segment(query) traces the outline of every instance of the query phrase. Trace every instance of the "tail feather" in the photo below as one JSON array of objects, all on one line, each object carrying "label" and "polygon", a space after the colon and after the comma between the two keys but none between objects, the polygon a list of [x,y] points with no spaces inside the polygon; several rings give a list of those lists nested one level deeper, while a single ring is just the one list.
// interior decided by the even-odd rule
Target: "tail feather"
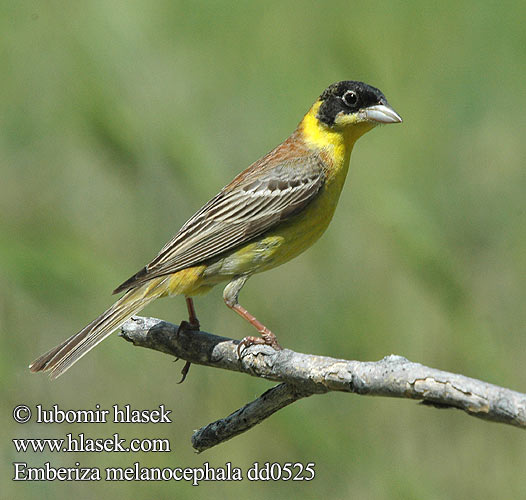
[{"label": "tail feather", "polygon": [[79,332],[67,339],[65,341],[33,361],[29,367],[32,372],[49,371],[52,379],[56,378],[68,370],[71,366],[135,314],[145,307],[149,303],[165,293],[165,284],[167,277],[154,279],[139,287],[130,290],[106,311]]}]

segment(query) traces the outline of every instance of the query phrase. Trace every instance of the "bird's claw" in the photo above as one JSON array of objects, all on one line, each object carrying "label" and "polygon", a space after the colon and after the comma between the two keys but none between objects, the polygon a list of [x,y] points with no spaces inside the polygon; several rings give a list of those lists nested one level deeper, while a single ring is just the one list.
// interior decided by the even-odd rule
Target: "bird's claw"
[{"label": "bird's claw", "polygon": [[177,331],[176,332],[176,338],[179,338],[180,334],[185,331],[200,331],[200,325],[198,321],[196,323],[192,323],[188,321],[184,320],[183,320],[178,327]]},{"label": "bird's claw", "polygon": [[[185,320],[181,321],[181,322],[176,332],[176,338],[179,339],[181,332],[188,331],[200,331],[200,325],[198,320],[196,319],[193,323]],[[182,376],[181,380],[176,383],[180,384],[184,382],[191,366],[191,362],[187,361],[181,371]],[[176,361],[180,358],[177,356]]]},{"label": "bird's claw", "polygon": [[241,360],[243,351],[249,347],[253,345],[267,345],[278,351],[283,349],[278,342],[276,336],[271,332],[270,331],[262,333],[260,337],[252,336],[248,336],[243,338],[239,343],[237,347],[237,357]]},{"label": "bird's claw", "polygon": [[181,380],[176,384],[180,384],[184,382],[189,371],[191,364],[191,362],[187,361],[186,362],[184,366],[181,371],[181,376],[182,374]]}]

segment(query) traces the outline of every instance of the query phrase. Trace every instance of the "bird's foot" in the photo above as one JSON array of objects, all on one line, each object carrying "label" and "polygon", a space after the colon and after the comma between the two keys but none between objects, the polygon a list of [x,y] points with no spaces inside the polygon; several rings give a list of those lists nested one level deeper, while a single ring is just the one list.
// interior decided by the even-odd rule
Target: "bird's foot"
[{"label": "bird's foot", "polygon": [[[186,331],[200,331],[200,326],[199,322],[196,317],[193,322],[182,320],[177,330],[176,334],[176,338],[179,338],[181,332]],[[176,383],[180,384],[183,383],[185,380],[189,371],[192,362],[187,361],[181,371],[182,379]]]},{"label": "bird's foot", "polygon": [[266,330],[262,332],[260,337],[250,336],[244,337],[240,342],[237,347],[237,354],[239,359],[241,359],[243,351],[249,347],[253,345],[267,345],[278,351],[283,349],[278,342],[276,336],[270,330],[266,329]]},{"label": "bird's foot", "polygon": [[176,338],[179,338],[180,334],[185,331],[200,331],[200,324],[198,320],[197,319],[193,322],[187,321],[185,320],[181,321],[181,322],[176,332]]},{"label": "bird's foot", "polygon": [[181,380],[176,384],[180,384],[184,382],[189,371],[191,364],[191,362],[187,361],[186,362],[184,366],[181,371]]}]

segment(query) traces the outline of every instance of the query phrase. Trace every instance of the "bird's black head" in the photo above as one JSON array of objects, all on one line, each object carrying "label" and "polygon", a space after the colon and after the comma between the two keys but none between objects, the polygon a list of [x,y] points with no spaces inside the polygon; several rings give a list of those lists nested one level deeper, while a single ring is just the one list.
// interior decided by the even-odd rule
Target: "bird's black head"
[{"label": "bird's black head", "polygon": [[343,81],[330,85],[321,95],[319,99],[321,103],[316,116],[319,121],[331,128],[341,127],[364,122],[368,122],[372,125],[383,123],[398,123],[402,121],[401,117],[391,108],[382,92],[378,89],[362,82],[356,81]]}]

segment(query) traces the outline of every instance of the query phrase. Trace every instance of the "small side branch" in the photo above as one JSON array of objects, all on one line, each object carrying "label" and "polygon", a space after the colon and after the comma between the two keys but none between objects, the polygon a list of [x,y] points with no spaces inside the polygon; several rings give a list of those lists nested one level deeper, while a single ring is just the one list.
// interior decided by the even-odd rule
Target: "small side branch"
[{"label": "small side branch", "polygon": [[526,395],[461,375],[442,371],[412,362],[400,356],[390,355],[377,362],[360,362],[300,353],[289,350],[275,351],[267,346],[253,346],[243,352],[242,360],[238,359],[236,349],[238,341],[204,332],[189,331],[176,335],[178,326],[153,318],[134,317],[123,325],[121,336],[135,345],[160,351],[193,363],[240,372],[281,383],[227,417],[210,424],[195,432],[191,440],[195,450],[202,451],[244,432],[282,408],[303,397],[334,391],[348,392],[363,395],[398,397],[420,400],[428,405],[461,409],[470,415],[489,420],[526,428]]},{"label": "small side branch", "polygon": [[292,386],[285,383],[281,383],[265,392],[261,396],[237,410],[228,416],[211,423],[194,432],[192,436],[192,444],[195,449],[200,452],[212,447],[246,431],[253,427],[279,410],[303,397],[310,395],[299,392]]}]

